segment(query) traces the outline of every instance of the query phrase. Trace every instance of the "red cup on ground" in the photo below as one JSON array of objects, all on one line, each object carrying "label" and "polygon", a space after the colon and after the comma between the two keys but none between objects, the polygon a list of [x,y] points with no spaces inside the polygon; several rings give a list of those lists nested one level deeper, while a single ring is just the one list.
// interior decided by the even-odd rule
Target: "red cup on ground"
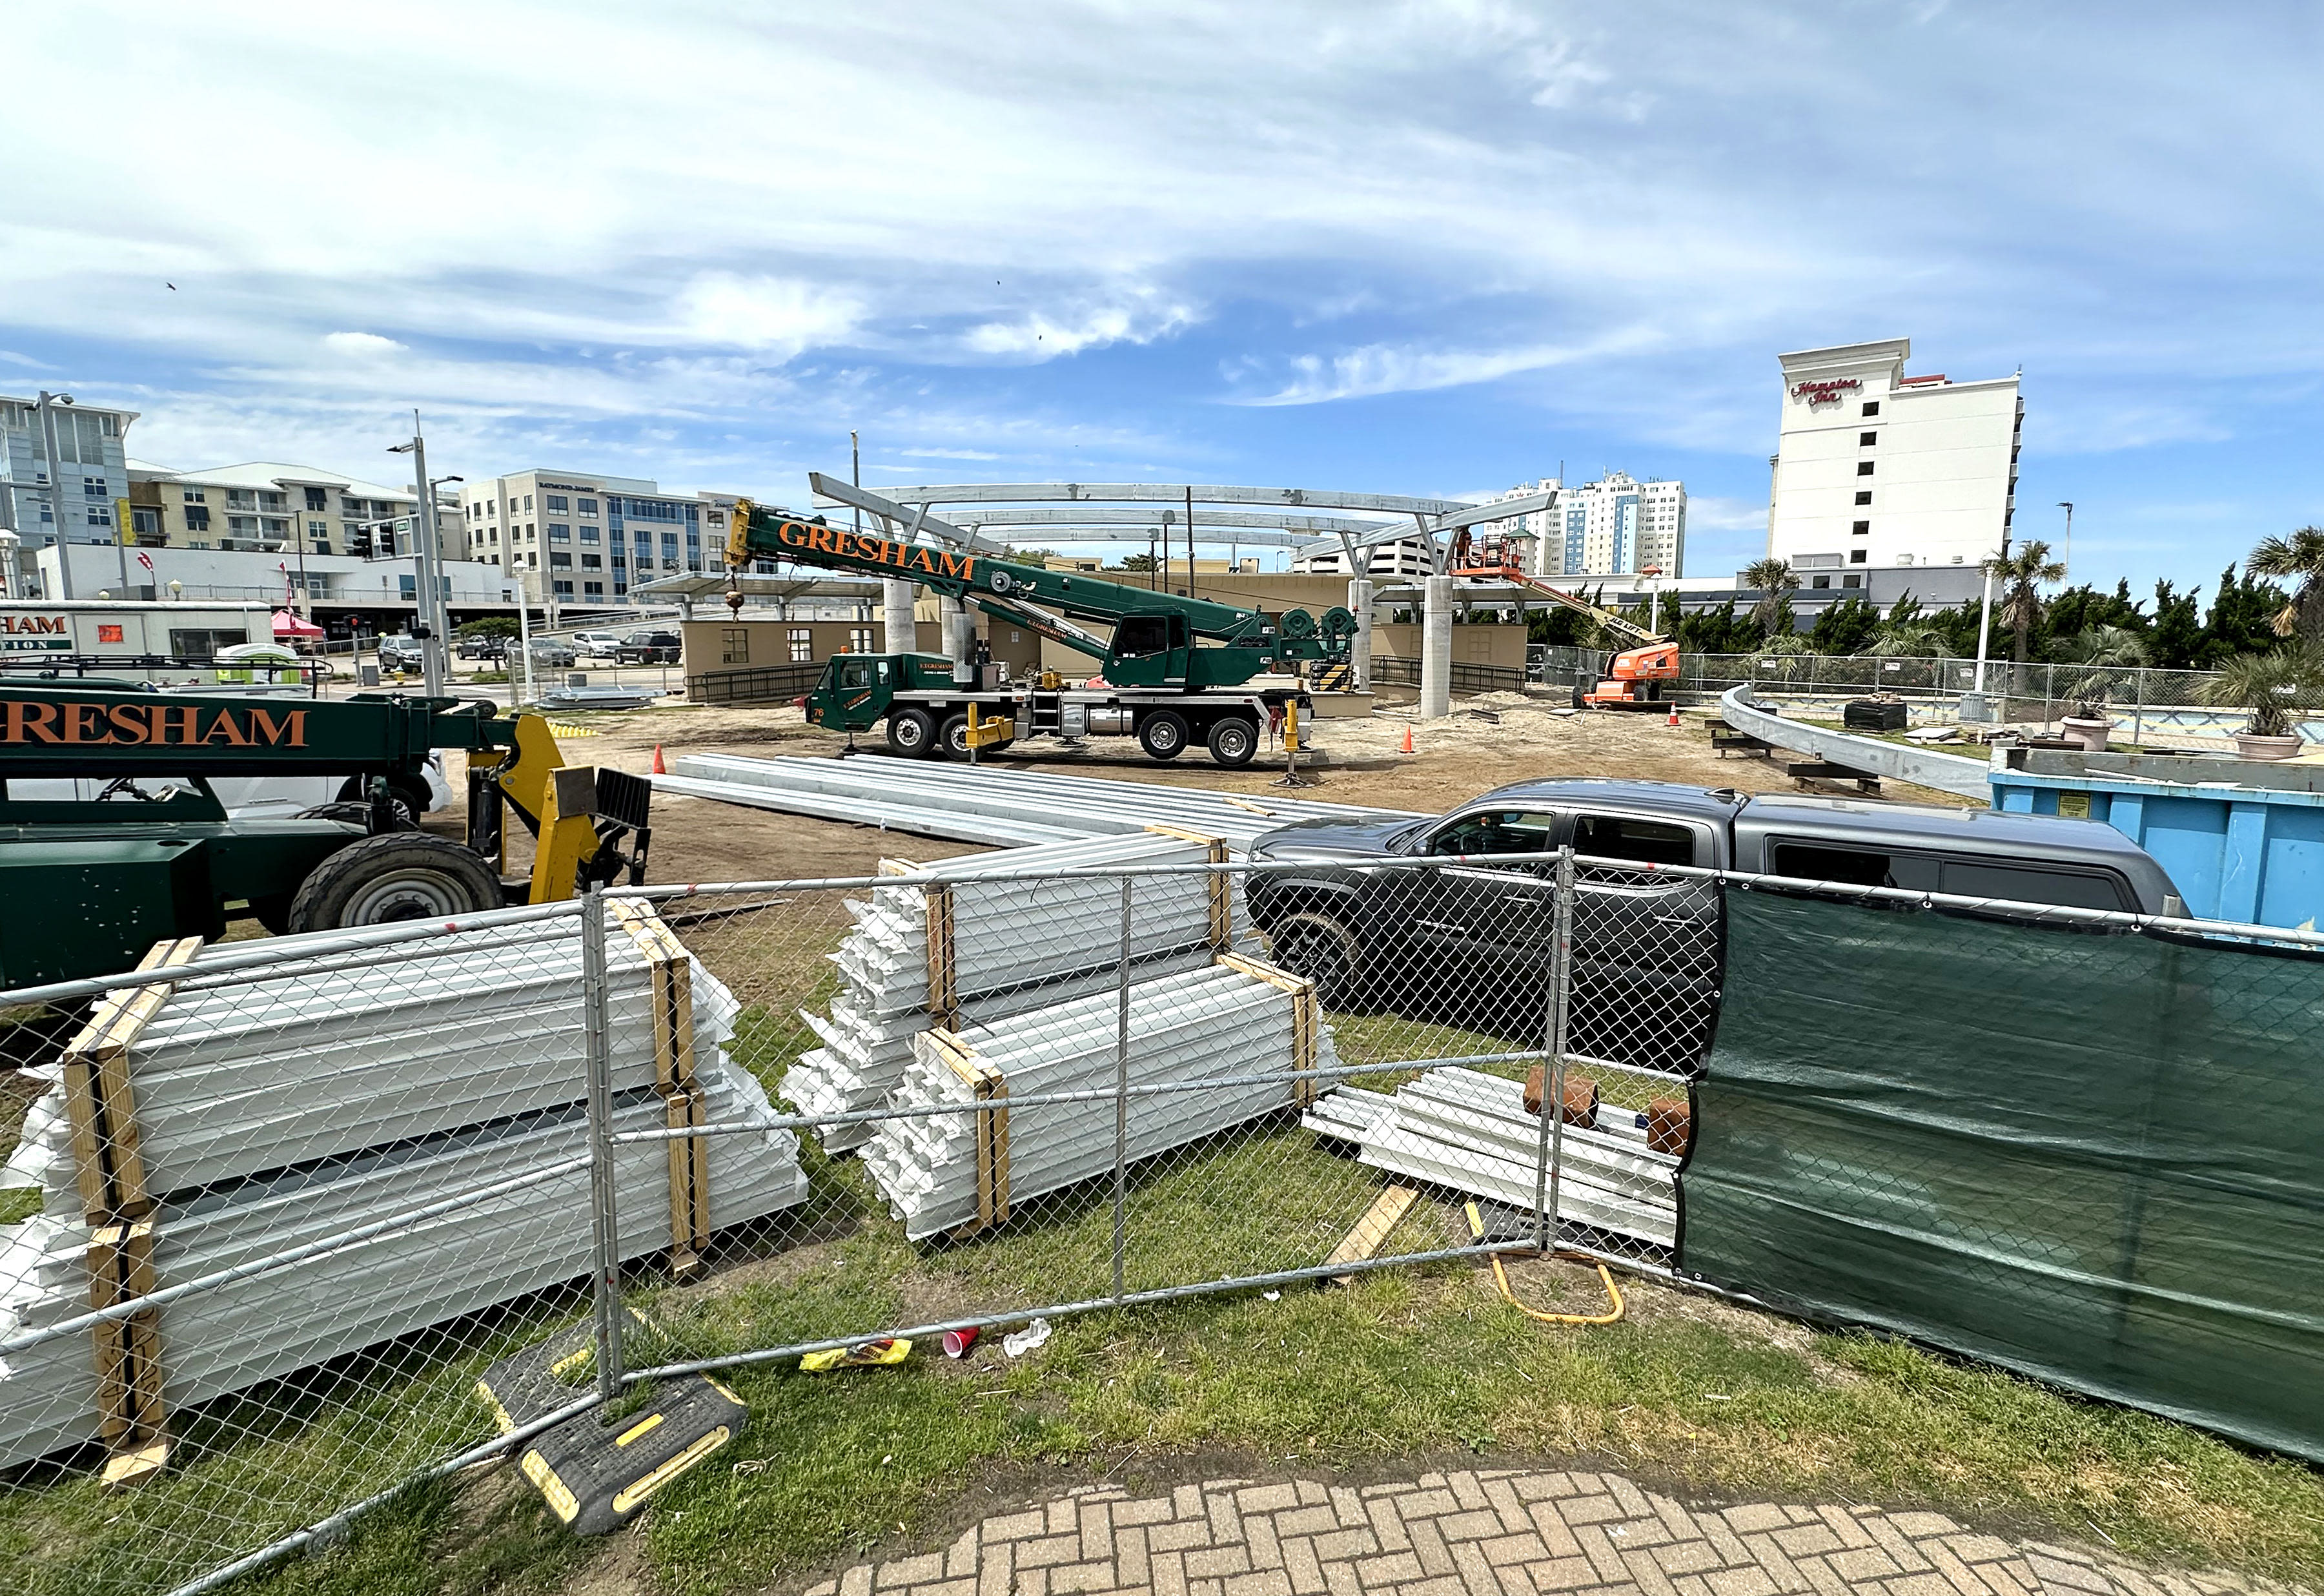
[{"label": "red cup on ground", "polygon": [[944,1352],[949,1358],[957,1359],[964,1358],[975,1342],[981,1333],[979,1328],[972,1327],[963,1330],[954,1330],[945,1333],[942,1342]]}]

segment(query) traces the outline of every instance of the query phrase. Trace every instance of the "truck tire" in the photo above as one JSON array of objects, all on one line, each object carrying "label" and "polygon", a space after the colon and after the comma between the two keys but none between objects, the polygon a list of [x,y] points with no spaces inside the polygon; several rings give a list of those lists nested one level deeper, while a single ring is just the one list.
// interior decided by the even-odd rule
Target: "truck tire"
[{"label": "truck tire", "polygon": [[951,715],[945,720],[940,729],[936,745],[938,753],[945,759],[966,762],[971,755],[967,740],[968,716],[964,713]]},{"label": "truck tire", "polygon": [[1231,715],[1213,723],[1205,740],[1214,763],[1226,768],[1240,768],[1250,763],[1257,751],[1259,737],[1257,723],[1240,715]]},{"label": "truck tire", "polygon": [[1319,1002],[1327,1009],[1350,1008],[1361,983],[1363,953],[1357,938],[1338,918],[1319,912],[1303,911],[1284,917],[1268,928],[1271,963],[1314,983]]},{"label": "truck tire", "polygon": [[925,710],[913,706],[893,713],[888,718],[885,734],[891,752],[904,758],[925,758],[933,752],[936,743],[936,729],[933,717]]},{"label": "truck tire", "polygon": [[1144,752],[1151,758],[1159,761],[1172,760],[1184,752],[1191,736],[1185,719],[1175,711],[1163,710],[1149,714],[1139,724],[1137,734]]},{"label": "truck tire", "polygon": [[426,834],[397,832],[361,839],[327,856],[309,872],[291,900],[286,920],[290,933],[329,930],[410,920],[452,918],[504,906],[500,879],[486,861],[463,845]]}]

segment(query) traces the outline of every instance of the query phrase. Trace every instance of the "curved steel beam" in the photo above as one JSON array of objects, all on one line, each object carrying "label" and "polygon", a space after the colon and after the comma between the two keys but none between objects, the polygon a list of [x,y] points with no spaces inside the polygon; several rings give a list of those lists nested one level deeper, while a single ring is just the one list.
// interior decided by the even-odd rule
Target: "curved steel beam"
[{"label": "curved steel beam", "polygon": [[[1167,525],[1183,530],[1184,509],[1167,516],[1155,512],[1124,508],[1058,509],[1010,507],[992,510],[972,509],[950,512],[957,524],[991,527],[1046,525],[1104,527],[1115,526],[1144,530]],[[1387,523],[1338,517],[1297,515],[1259,511],[1207,510],[1198,507],[1194,517],[1198,534],[1213,528],[1245,528],[1289,533],[1365,535],[1380,530]],[[1286,537],[1286,545],[1309,540]]]},{"label": "curved steel beam", "polygon": [[1776,746],[1812,755],[1852,769],[1991,803],[1990,764],[1908,745],[1806,725],[1755,705],[1751,684],[1744,683],[1728,690],[1720,699],[1726,723],[1737,731],[1757,736]]},{"label": "curved steel beam", "polygon": [[[944,504],[1028,503],[1153,503],[1182,504],[1190,489],[1185,484],[1039,483],[889,485],[883,491],[888,497],[903,502]],[[1309,489],[1194,484],[1190,490],[1198,503],[1282,506],[1436,515],[1456,514],[1474,507],[1461,501]]]}]

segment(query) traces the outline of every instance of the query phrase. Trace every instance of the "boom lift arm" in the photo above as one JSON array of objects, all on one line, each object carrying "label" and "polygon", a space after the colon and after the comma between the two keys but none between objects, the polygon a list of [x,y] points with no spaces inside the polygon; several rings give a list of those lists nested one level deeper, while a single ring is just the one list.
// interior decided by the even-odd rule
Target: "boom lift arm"
[{"label": "boom lift arm", "polygon": [[[758,559],[775,559],[910,580],[954,598],[1010,615],[1079,648],[1095,648],[1095,638],[1042,612],[1114,625],[1113,641],[1103,648],[1105,679],[1118,686],[1203,688],[1240,685],[1257,674],[1298,660],[1344,661],[1355,632],[1354,618],[1336,605],[1319,622],[1304,609],[1278,615],[1000,558],[985,552],[901,541],[830,526],[822,517],[802,518],[742,500],[733,512],[726,557],[730,568]],[[895,520],[915,520],[905,508],[863,494],[867,506]],[[818,493],[853,491],[816,473],[810,479]],[[1224,646],[1195,649],[1195,638]]]}]

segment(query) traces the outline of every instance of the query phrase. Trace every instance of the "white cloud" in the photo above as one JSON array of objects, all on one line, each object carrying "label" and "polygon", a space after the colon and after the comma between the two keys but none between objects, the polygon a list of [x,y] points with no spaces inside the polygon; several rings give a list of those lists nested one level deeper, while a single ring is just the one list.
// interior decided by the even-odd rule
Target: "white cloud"
[{"label": "white cloud", "polygon": [[369,358],[406,352],[409,346],[383,336],[361,331],[337,331],[324,335],[321,341],[327,349],[338,354]]},{"label": "white cloud", "polygon": [[678,295],[675,306],[677,329],[688,342],[732,346],[788,358],[810,347],[842,342],[856,330],[863,317],[863,304],[856,295],[798,279],[762,275],[745,277],[724,271],[697,274]]},{"label": "white cloud", "polygon": [[1036,310],[1011,320],[991,321],[971,328],[961,342],[974,354],[1046,360],[1079,353],[1084,349],[1118,343],[1146,344],[1171,335],[1197,319],[1193,308],[1170,300],[1157,291],[1147,290],[1121,302],[1079,309],[1056,315]]}]

